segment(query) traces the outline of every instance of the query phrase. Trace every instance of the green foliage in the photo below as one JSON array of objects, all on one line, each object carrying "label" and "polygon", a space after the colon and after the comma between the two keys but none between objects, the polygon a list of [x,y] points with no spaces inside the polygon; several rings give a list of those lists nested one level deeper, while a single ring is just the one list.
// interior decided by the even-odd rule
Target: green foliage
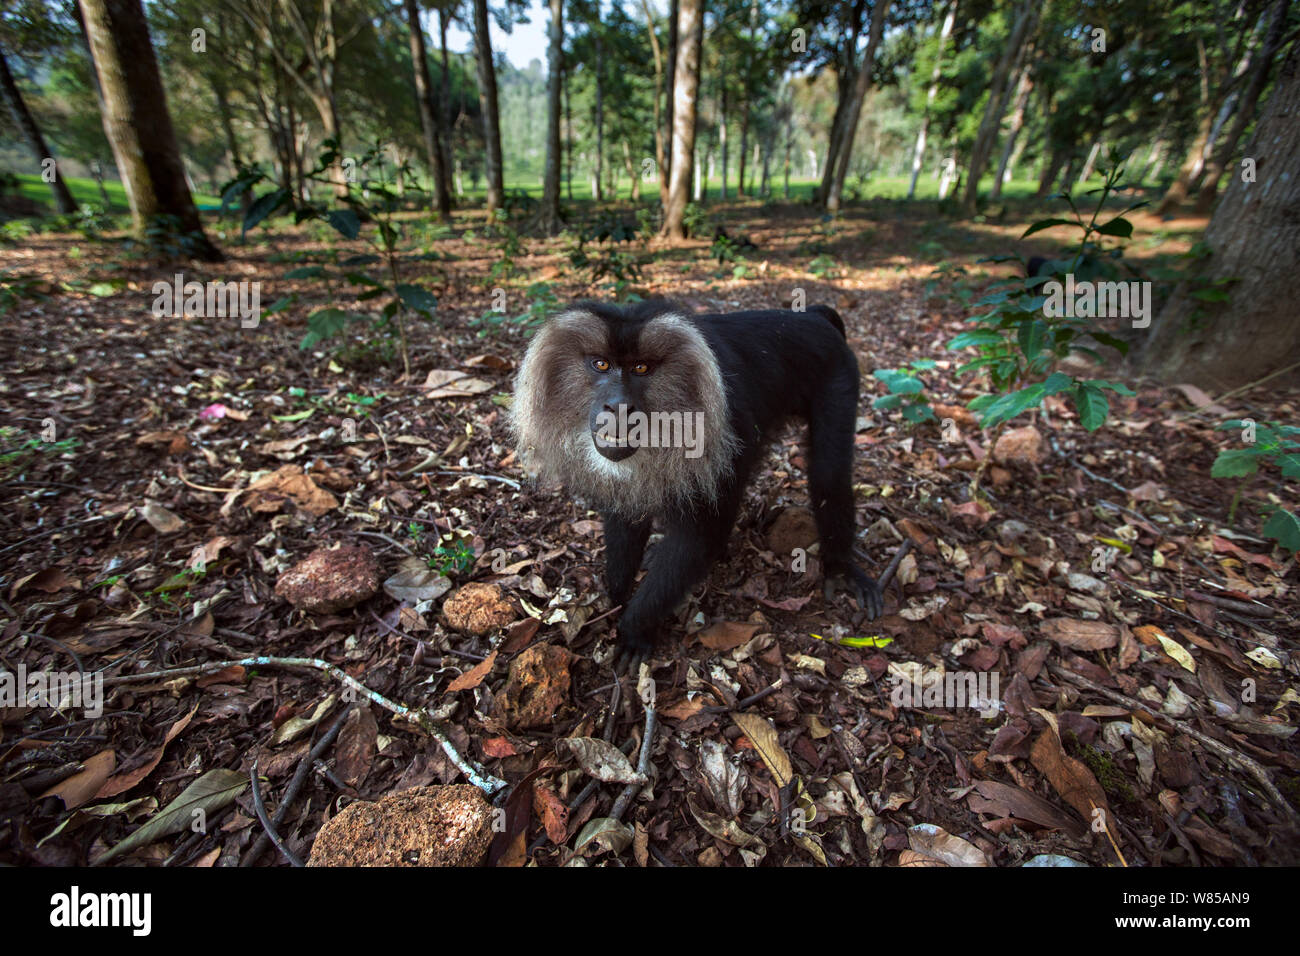
[{"label": "green foliage", "polygon": [[[1248,420],[1232,420],[1217,426],[1220,431],[1241,431],[1246,447],[1222,449],[1210,469],[1213,478],[1240,479],[1229,512],[1229,522],[1233,522],[1242,492],[1249,480],[1256,475],[1262,465],[1276,466],[1285,480],[1300,481],[1300,427]],[[1300,519],[1293,513],[1279,506],[1272,509],[1263,529],[1265,536],[1277,541],[1284,549],[1293,554],[1300,550]]]},{"label": "green foliage", "polygon": [[463,572],[472,566],[474,559],[474,554],[472,546],[468,540],[462,537],[454,540],[450,546],[438,545],[426,560],[427,566],[432,570],[436,570],[445,577],[453,573]]},{"label": "green foliage", "polygon": [[933,410],[923,396],[925,385],[919,376],[919,372],[933,370],[936,364],[933,360],[918,360],[901,369],[879,369],[873,372],[873,377],[884,383],[889,390],[889,394],[877,397],[873,402],[873,408],[884,410],[900,409],[903,417],[909,423],[915,424],[936,419]]},{"label": "green foliage", "polygon": [[558,308],[559,301],[551,283],[543,281],[531,284],[525,292],[529,303],[523,312],[513,316],[504,310],[490,310],[479,317],[471,320],[471,325],[477,329],[477,336],[482,337],[498,332],[508,324],[530,332],[540,325],[544,320]]},{"label": "green foliage", "polygon": [[835,259],[827,254],[821,254],[814,258],[808,265],[808,271],[817,277],[825,279],[838,277],[839,268]]},{"label": "green foliage", "polygon": [[[1039,275],[1001,285],[977,302],[976,306],[992,306],[990,311],[967,320],[978,327],[958,335],[948,342],[949,349],[975,348],[978,356],[958,369],[958,375],[977,371],[987,376],[993,391],[970,402],[968,407],[979,414],[981,427],[996,427],[1041,404],[1048,395],[1065,394],[1074,405],[1084,428],[1092,432],[1102,426],[1110,411],[1105,391],[1134,395],[1125,384],[1103,380],[1080,380],[1054,369],[1071,352],[1082,352],[1100,360],[1101,356],[1087,342],[1092,341],[1126,353],[1126,342],[1091,327],[1093,320],[1076,316],[1051,316],[1045,306],[1047,299],[1041,288],[1047,282],[1073,274],[1077,279],[1100,280],[1116,274],[1117,250],[1111,251],[1102,246],[1102,237],[1127,238],[1133,229],[1122,214],[1098,223],[1107,197],[1117,188],[1122,170],[1117,166],[1105,173],[1096,207],[1086,221],[1069,195],[1063,196],[1074,213],[1074,219],[1053,218],[1036,222],[1027,229],[1022,238],[1063,224],[1078,229],[1081,235],[1070,257],[1049,262],[1050,276]],[[1136,203],[1124,212],[1145,204]]]},{"label": "green foliage", "polygon": [[[396,327],[404,366],[410,370],[404,316],[412,315],[432,322],[438,305],[434,296],[422,287],[401,281],[398,246],[402,227],[391,217],[398,198],[388,184],[382,145],[377,143],[353,163],[339,153],[337,139],[325,140],[316,166],[306,178],[333,187],[331,172],[341,165],[363,177],[361,190],[349,189],[347,195],[338,197],[344,206],[329,208],[314,202],[293,207],[292,194],[280,187],[253,199],[245,215],[242,228],[244,235],[278,211],[292,208],[295,222],[311,222],[351,241],[362,239],[377,252],[354,255],[340,262],[341,276],[320,265],[305,266],[285,274],[288,279],[324,278],[328,282],[336,277],[361,290],[356,297],[362,301],[386,299],[377,315],[332,308],[319,309],[308,316],[308,330],[299,344],[305,350],[337,337],[354,321],[367,320],[380,339],[387,338]],[[268,178],[258,166],[241,166],[237,176],[223,187],[223,202],[232,203]],[[385,342],[376,348],[363,349],[365,360],[392,353]],[[386,266],[382,279],[359,268],[378,263]],[[290,304],[282,299],[272,309]],[[375,226],[367,232],[367,223]]]},{"label": "green foliage", "polygon": [[51,442],[47,442],[39,438],[23,438],[20,429],[7,426],[0,426],[0,481],[6,481],[21,473],[40,455],[58,456],[74,452],[81,443],[79,439],[71,438]]},{"label": "green foliage", "polygon": [[568,234],[567,257],[573,268],[587,272],[592,283],[610,279],[612,288],[620,291],[628,282],[641,280],[641,260],[637,254],[618,246],[633,243],[638,237],[638,229],[617,216],[606,214]]}]

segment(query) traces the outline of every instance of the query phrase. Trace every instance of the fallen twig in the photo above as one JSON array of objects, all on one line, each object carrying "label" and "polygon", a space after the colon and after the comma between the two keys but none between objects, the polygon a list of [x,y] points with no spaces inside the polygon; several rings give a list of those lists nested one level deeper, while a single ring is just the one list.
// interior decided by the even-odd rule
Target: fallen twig
[{"label": "fallen twig", "polygon": [[1272,801],[1294,822],[1300,823],[1300,815],[1285,799],[1273,783],[1266,769],[1250,757],[1193,728],[1187,724],[1155,710],[1138,700],[1107,688],[1056,664],[1049,664],[1051,672],[1067,681],[1101,694],[1131,709],[1139,710],[1158,721],[1170,724],[1178,731],[1186,734],[1199,742],[1216,755],[1227,762],[1238,765],[1254,778]]},{"label": "fallen twig", "polygon": [[263,828],[265,834],[285,858],[292,866],[301,868],[305,865],[302,860],[286,846],[268,817],[261,796],[257,773],[258,761],[255,757],[250,773],[250,778],[254,811]]},{"label": "fallen twig", "polygon": [[207,674],[238,666],[247,668],[266,667],[307,668],[324,671],[385,709],[415,724],[440,744],[445,754],[473,785],[490,795],[505,787],[507,782],[489,774],[460,754],[438,723],[425,711],[394,702],[365,686],[338,667],[316,658],[258,656],[241,659],[106,678],[105,687]]}]

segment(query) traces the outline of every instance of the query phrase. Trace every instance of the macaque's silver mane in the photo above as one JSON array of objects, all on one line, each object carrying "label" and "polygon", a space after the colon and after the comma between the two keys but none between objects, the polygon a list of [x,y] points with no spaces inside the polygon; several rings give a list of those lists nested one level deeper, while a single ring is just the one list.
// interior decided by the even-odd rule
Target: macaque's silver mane
[{"label": "macaque's silver mane", "polygon": [[662,359],[647,383],[645,412],[702,413],[701,455],[689,458],[682,447],[642,447],[625,461],[613,462],[599,453],[590,431],[591,388],[585,365],[587,355],[611,355],[608,325],[598,316],[583,310],[568,310],[549,319],[532,340],[516,377],[511,423],[522,464],[545,481],[557,482],[595,507],[628,516],[659,514],[689,500],[715,500],[721,482],[729,475],[739,442],[730,428],[725,387],[714,355],[700,331],[684,317],[670,311],[652,318],[640,330],[639,347],[644,354]]}]

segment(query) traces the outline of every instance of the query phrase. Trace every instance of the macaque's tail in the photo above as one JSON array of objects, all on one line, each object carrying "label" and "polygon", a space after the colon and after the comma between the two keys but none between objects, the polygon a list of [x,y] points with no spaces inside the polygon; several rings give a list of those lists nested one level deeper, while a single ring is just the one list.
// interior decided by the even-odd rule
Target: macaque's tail
[{"label": "macaque's tail", "polygon": [[843,321],[838,312],[829,306],[817,304],[810,307],[810,311],[814,311],[825,318],[838,330],[842,337],[847,338],[846,329]]}]

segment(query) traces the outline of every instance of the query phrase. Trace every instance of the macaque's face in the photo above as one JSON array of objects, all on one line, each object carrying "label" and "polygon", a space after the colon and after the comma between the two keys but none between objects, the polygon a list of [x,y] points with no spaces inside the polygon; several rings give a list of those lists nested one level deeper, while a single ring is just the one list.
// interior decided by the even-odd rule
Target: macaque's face
[{"label": "macaque's face", "polygon": [[623,461],[635,454],[639,448],[635,435],[630,433],[629,422],[634,413],[649,411],[646,396],[657,361],[631,355],[584,355],[585,368],[590,384],[592,398],[588,422],[592,440],[598,452],[610,461]]}]

